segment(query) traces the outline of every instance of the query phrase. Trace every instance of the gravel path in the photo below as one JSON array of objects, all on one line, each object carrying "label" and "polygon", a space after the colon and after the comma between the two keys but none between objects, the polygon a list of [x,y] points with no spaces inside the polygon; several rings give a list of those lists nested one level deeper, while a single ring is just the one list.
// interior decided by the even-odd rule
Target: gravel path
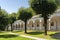
[{"label": "gravel path", "polygon": [[36,40],[46,40],[48,39],[39,38],[30,36],[22,35],[15,33],[10,32],[9,34],[12,34],[20,36],[27,38],[30,38]]}]

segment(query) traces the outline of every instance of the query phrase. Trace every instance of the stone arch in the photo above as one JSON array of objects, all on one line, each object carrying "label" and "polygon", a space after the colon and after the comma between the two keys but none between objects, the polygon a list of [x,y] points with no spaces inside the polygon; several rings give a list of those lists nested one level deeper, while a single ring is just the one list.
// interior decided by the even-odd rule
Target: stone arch
[{"label": "stone arch", "polygon": [[[59,30],[60,28],[60,16],[53,16],[50,21],[50,25],[50,30]],[[55,25],[51,25],[53,22],[54,24]]]},{"label": "stone arch", "polygon": [[39,30],[40,28],[40,19],[36,19],[35,22],[35,30]]},{"label": "stone arch", "polygon": [[18,24],[18,30],[20,30],[20,26],[21,26],[19,22]]},{"label": "stone arch", "polygon": [[36,19],[35,22],[36,23],[36,27],[39,27],[40,21],[39,19]]},{"label": "stone arch", "polygon": [[33,20],[29,20],[28,23],[29,21],[28,25],[28,29],[32,30],[32,29],[34,26]]}]

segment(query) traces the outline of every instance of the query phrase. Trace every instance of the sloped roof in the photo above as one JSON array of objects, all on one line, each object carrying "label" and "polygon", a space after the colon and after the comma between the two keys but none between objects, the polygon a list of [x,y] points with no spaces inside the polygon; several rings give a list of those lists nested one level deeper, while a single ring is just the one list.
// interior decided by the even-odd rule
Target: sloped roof
[{"label": "sloped roof", "polygon": [[57,16],[55,17],[60,17],[60,9],[58,9],[58,11],[57,9],[53,15],[52,14],[50,18],[54,17]]},{"label": "sloped roof", "polygon": [[[56,18],[60,17],[60,9],[58,9],[58,11],[57,9],[53,15],[52,14],[50,18]],[[38,15],[33,16],[30,20],[27,21],[29,21],[37,19],[41,19],[42,20],[44,18],[40,17],[40,14]],[[21,20],[17,20],[19,21],[15,21],[14,23],[19,23],[24,21]]]},{"label": "sloped roof", "polygon": [[31,18],[39,18],[40,16],[41,15],[36,15]]},{"label": "sloped roof", "polygon": [[15,24],[24,23],[22,20],[18,20],[13,23],[15,26]]}]

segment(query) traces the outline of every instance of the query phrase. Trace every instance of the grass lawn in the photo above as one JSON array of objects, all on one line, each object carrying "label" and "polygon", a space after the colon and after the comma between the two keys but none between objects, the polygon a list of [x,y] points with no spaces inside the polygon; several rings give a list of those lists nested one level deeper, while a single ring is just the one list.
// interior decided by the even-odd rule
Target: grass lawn
[{"label": "grass lawn", "polygon": [[29,31],[27,32],[29,33],[25,34],[24,31],[14,31],[14,33],[22,34],[32,36],[40,38],[45,38],[49,40],[60,40],[60,31],[48,31],[48,35],[46,36],[45,37],[43,30],[42,32],[40,31],[41,32],[37,31],[31,31],[33,30]]},{"label": "grass lawn", "polygon": [[32,39],[26,38],[15,35],[11,34],[8,33],[10,32],[0,32],[0,40],[34,40]]}]

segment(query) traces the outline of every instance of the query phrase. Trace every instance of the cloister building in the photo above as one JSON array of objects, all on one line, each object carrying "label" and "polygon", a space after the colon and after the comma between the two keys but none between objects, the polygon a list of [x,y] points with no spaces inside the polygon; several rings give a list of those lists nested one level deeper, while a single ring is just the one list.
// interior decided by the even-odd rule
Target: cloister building
[{"label": "cloister building", "polygon": [[[35,16],[34,16],[30,19],[27,21],[27,29],[30,30],[44,30],[44,21],[42,17],[39,16],[41,15],[37,15]],[[56,12],[50,16],[52,17],[48,17],[50,18],[47,20],[48,25],[47,23],[47,29],[50,30],[60,30],[60,9],[56,10],[58,11],[54,11]],[[19,21],[15,21],[12,26],[13,26],[13,29],[16,30],[24,30],[25,24],[22,20],[17,20]],[[9,29],[11,28],[10,26]]]}]

